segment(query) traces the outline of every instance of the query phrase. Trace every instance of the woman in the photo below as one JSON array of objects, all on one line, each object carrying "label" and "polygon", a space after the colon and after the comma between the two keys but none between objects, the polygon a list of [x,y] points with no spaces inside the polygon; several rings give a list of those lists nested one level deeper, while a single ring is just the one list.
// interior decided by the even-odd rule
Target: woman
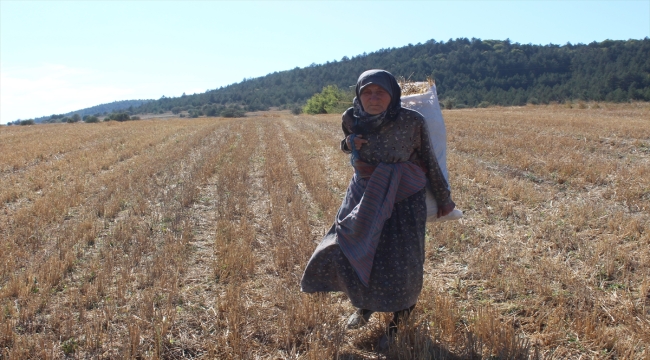
[{"label": "woman", "polygon": [[373,312],[394,312],[393,319],[389,327],[388,336],[384,335],[380,341],[380,347],[385,348],[396,331],[399,321],[414,308],[422,287],[426,214],[425,189],[427,181],[439,206],[438,217],[448,214],[456,207],[450,197],[450,192],[436,160],[423,117],[417,112],[401,107],[401,90],[394,77],[385,70],[368,70],[359,76],[353,106],[342,115],[342,128],[346,137],[341,144],[342,150],[351,154],[351,161],[355,172],[334,223],[315,251],[306,267],[301,283],[303,292],[344,291],[357,309],[348,320],[348,329],[364,326]]}]

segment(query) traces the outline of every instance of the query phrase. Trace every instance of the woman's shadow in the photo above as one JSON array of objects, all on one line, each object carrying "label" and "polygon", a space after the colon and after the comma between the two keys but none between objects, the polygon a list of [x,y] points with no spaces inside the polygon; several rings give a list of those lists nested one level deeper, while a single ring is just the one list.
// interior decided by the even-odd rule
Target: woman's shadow
[{"label": "woman's shadow", "polygon": [[375,355],[371,358],[390,360],[389,359],[455,360],[476,359],[481,359],[480,355],[470,355],[464,350],[460,355],[451,351],[443,344],[439,341],[434,340],[427,329],[417,326],[407,321],[406,326],[401,326],[397,336],[391,340],[388,349],[378,349],[378,341],[384,334],[386,328],[376,323],[370,329],[360,330],[356,335],[348,334],[355,338],[351,343],[353,349],[343,348],[338,354],[338,359],[353,360],[369,359],[369,355]]}]

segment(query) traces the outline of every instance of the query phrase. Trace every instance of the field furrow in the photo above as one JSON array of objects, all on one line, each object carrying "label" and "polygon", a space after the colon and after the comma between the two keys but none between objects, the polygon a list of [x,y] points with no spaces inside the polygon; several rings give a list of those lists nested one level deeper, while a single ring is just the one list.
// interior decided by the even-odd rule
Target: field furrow
[{"label": "field furrow", "polygon": [[338,149],[342,137],[339,115],[291,115],[286,111],[272,111],[241,119],[198,118],[0,128],[0,145],[0,177],[0,359],[107,359],[122,358],[155,359],[306,359],[495,358],[642,359],[650,357],[650,129],[650,106],[639,104],[604,105],[580,110],[553,105],[444,111],[448,136],[448,162],[453,198],[465,215],[460,221],[427,224],[424,288],[415,310],[388,352],[375,350],[390,314],[374,314],[366,328],[345,331],[345,320],[353,309],[344,294],[301,294],[300,281],[305,264],[333,220],[353,173],[348,156]]},{"label": "field furrow", "polygon": [[[127,206],[114,221],[115,225],[103,220],[108,229],[98,237],[100,227],[79,229],[87,243],[80,242],[80,238],[72,236],[64,247],[60,242],[57,256],[32,263],[39,266],[30,272],[24,271],[13,279],[15,285],[6,286],[3,290],[10,291],[21,285],[27,288],[26,292],[19,289],[15,293],[19,300],[13,310],[20,315],[20,321],[16,326],[26,332],[20,335],[4,334],[8,342],[23,343],[51,340],[53,334],[62,331],[54,340],[56,349],[61,341],[68,341],[68,344],[88,341],[85,329],[74,328],[72,319],[81,318],[97,306],[100,312],[114,306],[113,301],[120,303],[118,307],[123,307],[127,288],[153,282],[151,276],[159,276],[161,272],[160,266],[167,263],[159,262],[168,253],[183,253],[169,248],[168,244],[182,244],[174,239],[184,236],[182,213],[178,211],[192,194],[193,178],[201,175],[200,163],[194,162],[184,174],[182,157],[188,156],[187,164],[193,163],[189,156],[204,134],[191,131],[183,141],[189,145],[184,152],[151,152],[132,167],[145,171],[121,173],[121,182],[113,196],[118,196]],[[140,266],[153,270],[154,274],[135,276],[130,274]],[[166,177],[171,183],[161,188],[161,176],[166,172],[170,174]],[[85,210],[90,212],[88,216],[98,216],[95,208],[85,204]],[[160,197],[152,196],[153,190],[158,188]],[[57,302],[57,298],[68,299],[62,303]],[[115,279],[116,274],[120,274],[122,279]],[[178,148],[176,143],[167,146]],[[102,342],[101,336],[94,344]],[[181,186],[186,182],[190,187]],[[30,281],[20,281],[21,277]],[[94,220],[101,224],[102,219]],[[159,167],[150,167],[154,163]]]}]

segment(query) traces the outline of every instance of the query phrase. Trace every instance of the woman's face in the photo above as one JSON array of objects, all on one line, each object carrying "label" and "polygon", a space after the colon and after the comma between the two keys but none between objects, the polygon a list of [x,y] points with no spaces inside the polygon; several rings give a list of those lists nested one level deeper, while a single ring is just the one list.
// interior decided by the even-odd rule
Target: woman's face
[{"label": "woman's face", "polygon": [[376,115],[381,113],[385,111],[388,107],[391,101],[391,97],[388,92],[378,85],[370,84],[363,88],[360,95],[360,100],[363,108],[368,114],[372,115]]}]

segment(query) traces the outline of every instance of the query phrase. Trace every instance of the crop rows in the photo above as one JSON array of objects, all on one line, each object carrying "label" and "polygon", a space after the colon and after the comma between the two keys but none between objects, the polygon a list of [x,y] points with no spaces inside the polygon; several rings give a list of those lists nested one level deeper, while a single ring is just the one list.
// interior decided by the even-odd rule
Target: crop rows
[{"label": "crop rows", "polygon": [[344,330],[345,319],[353,309],[343,294],[302,294],[299,288],[302,271],[318,241],[330,227],[352,173],[348,157],[339,150],[340,120],[337,116],[292,116],[285,112],[267,112],[247,119],[229,120],[216,118],[0,128],[0,247],[0,359],[119,358],[345,358],[350,359],[381,358],[650,358],[650,130],[650,108],[642,103],[574,109],[556,106],[454,110],[446,113],[452,195],[466,216],[458,222],[427,224],[425,283],[418,305],[388,353],[378,353],[374,348],[390,316],[377,314],[363,330]]}]

